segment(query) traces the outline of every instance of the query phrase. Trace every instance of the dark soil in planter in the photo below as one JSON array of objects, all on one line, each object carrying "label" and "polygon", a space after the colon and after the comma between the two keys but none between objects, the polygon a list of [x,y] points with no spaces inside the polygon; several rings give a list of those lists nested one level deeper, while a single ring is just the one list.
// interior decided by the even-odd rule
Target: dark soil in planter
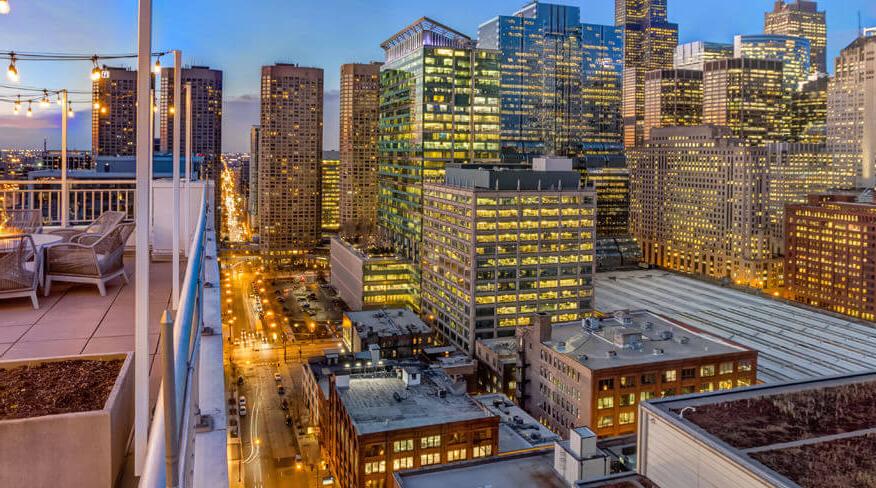
[{"label": "dark soil in planter", "polygon": [[45,363],[35,366],[24,366],[8,369],[0,369],[0,420],[28,418],[50,415],[98,410],[103,409],[124,361],[120,359],[107,361],[91,360],[71,360]]},{"label": "dark soil in planter", "polygon": [[756,453],[750,454],[753,458],[805,488],[844,487],[867,488],[876,488],[876,459],[873,455],[876,450],[876,436],[870,435],[804,446],[802,447]]},{"label": "dark soil in planter", "polygon": [[744,449],[876,427],[876,382],[869,382],[753,398],[696,407],[696,411],[687,411],[683,417],[736,448]]}]

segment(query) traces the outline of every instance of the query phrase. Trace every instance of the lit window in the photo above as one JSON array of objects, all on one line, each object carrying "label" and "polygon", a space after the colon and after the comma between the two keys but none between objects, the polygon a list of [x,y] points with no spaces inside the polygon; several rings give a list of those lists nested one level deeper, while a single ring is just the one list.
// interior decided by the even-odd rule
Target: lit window
[{"label": "lit window", "polygon": [[613,416],[609,415],[605,416],[603,416],[599,418],[597,426],[599,427],[597,428],[603,428],[612,427],[613,425]]},{"label": "lit window", "polygon": [[622,376],[620,380],[620,384],[621,388],[625,388],[634,387],[636,384],[635,380],[635,376]]},{"label": "lit window", "polygon": [[734,373],[733,372],[733,362],[724,362],[720,364],[720,368],[719,371],[721,375],[730,374]]},{"label": "lit window", "polygon": [[408,469],[413,467],[413,457],[409,457],[397,458],[393,460],[393,470],[396,471],[403,469]]},{"label": "lit window", "polygon": [[428,453],[426,454],[421,454],[421,458],[420,465],[424,466],[441,463],[441,453]]},{"label": "lit window", "polygon": [[609,378],[607,379],[603,379],[599,380],[598,385],[598,390],[600,391],[604,391],[613,390],[614,388],[614,382],[613,378]]},{"label": "lit window", "polygon": [[742,377],[737,379],[737,386],[740,387],[751,386],[751,379]]},{"label": "lit window", "polygon": [[485,457],[491,455],[492,451],[492,445],[485,445],[477,446],[473,447],[473,453],[472,457],[474,458]]},{"label": "lit window", "polygon": [[643,391],[641,392],[640,393],[640,401],[644,402],[650,400],[650,399],[655,397],[655,392],[651,391]]},{"label": "lit window", "polygon": [[675,370],[668,370],[663,373],[662,380],[663,383],[674,382],[678,381],[677,380],[677,371]]},{"label": "lit window", "polygon": [[461,449],[447,450],[447,462],[451,462],[455,461],[464,460],[467,458],[466,453],[466,449]]},{"label": "lit window", "polygon": [[623,407],[628,406],[633,406],[636,401],[636,397],[635,393],[631,393],[627,394],[621,394],[620,397],[619,405]]},{"label": "lit window", "polygon": [[713,365],[705,365],[700,367],[700,377],[711,377],[715,375],[715,366]]},{"label": "lit window", "polygon": [[626,425],[631,424],[635,422],[635,412],[620,412],[618,421],[620,425]]},{"label": "lit window", "polygon": [[439,447],[441,444],[441,435],[432,435],[434,436],[429,436],[421,438],[421,448],[425,449],[426,448],[430,448]]},{"label": "lit window", "polygon": [[613,408],[614,404],[614,398],[610,396],[608,397],[602,397],[598,398],[597,409],[606,409]]},{"label": "lit window", "polygon": [[408,440],[393,441],[393,452],[403,452],[413,450],[413,439],[406,439]]},{"label": "lit window", "polygon": [[710,392],[714,390],[714,384],[711,382],[707,382],[702,384],[701,383],[699,391],[702,392]]},{"label": "lit window", "polygon": [[718,382],[718,388],[721,390],[728,390],[733,388],[733,381],[731,380],[723,380]]},{"label": "lit window", "polygon": [[371,462],[365,462],[365,473],[366,475],[374,473],[384,473],[386,469],[386,461],[375,461]]},{"label": "lit window", "polygon": [[747,372],[752,370],[752,364],[750,360],[740,360],[738,363],[738,370],[741,372]]}]

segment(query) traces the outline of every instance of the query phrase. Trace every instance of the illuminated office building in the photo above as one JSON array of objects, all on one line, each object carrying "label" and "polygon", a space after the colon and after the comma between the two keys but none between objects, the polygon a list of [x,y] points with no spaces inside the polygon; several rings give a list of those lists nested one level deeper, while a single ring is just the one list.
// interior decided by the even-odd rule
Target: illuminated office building
[{"label": "illuminated office building", "polygon": [[836,171],[848,180],[846,186],[872,187],[876,185],[876,36],[864,36],[857,39],[844,49],[836,59],[835,74],[829,83],[827,105],[827,138],[829,151],[834,154]]},{"label": "illuminated office building", "polygon": [[643,147],[628,151],[631,182],[630,226],[632,234],[642,246],[644,262],[667,269],[723,279],[758,288],[775,286],[780,280],[780,263],[775,259],[771,249],[767,213],[767,173],[765,161],[766,149],[762,147],[750,147],[726,127],[704,125],[695,127],[671,127],[652,130],[651,137]]},{"label": "illuminated office building", "polygon": [[647,141],[652,129],[663,127],[700,125],[702,121],[703,101],[703,71],[675,69],[660,69],[646,73],[645,88],[645,104],[644,137]]},{"label": "illuminated office building", "polygon": [[321,220],[322,232],[325,234],[330,234],[337,233],[340,227],[340,157],[338,151],[324,151],[321,164],[321,176],[320,180],[321,190],[321,208],[322,216]]},{"label": "illuminated office building", "polygon": [[583,132],[580,138],[580,149],[578,156],[585,157],[602,154],[617,154],[623,150],[622,117],[623,41],[622,30],[616,26],[589,24],[581,24],[581,45],[583,50],[582,95],[582,120]]},{"label": "illuminated office building", "polygon": [[375,229],[377,218],[378,184],[378,150],[377,146],[379,117],[380,73],[380,62],[367,64],[345,64],[341,66],[340,87],[340,158],[341,162],[340,193],[340,223],[345,232],[352,234],[367,234]]},{"label": "illuminated office building", "polygon": [[129,69],[103,66],[99,80],[92,81],[92,147],[93,157],[102,156],[127,156],[135,154],[136,136],[136,92],[137,72]]},{"label": "illuminated office building", "polygon": [[786,141],[790,135],[790,125],[783,82],[783,65],[781,61],[744,58],[735,58],[707,62],[704,64],[703,83],[703,123],[713,125],[729,127],[735,136],[741,138],[749,145],[761,145],[767,142]]},{"label": "illuminated office building", "polygon": [[595,197],[593,190],[580,188],[580,175],[572,169],[572,161],[535,159],[535,169],[506,170],[483,167],[448,167],[445,183],[427,183],[424,187],[424,238],[421,293],[423,314],[427,315],[433,327],[450,343],[473,355],[476,340],[514,335],[516,326],[530,325],[533,314],[544,312],[555,322],[578,321],[592,312]]},{"label": "illuminated office building", "polygon": [[678,45],[675,52],[674,61],[674,69],[698,70],[702,72],[705,61],[711,61],[719,59],[732,58],[734,55],[734,48],[733,44],[720,43],[701,41],[692,42]]},{"label": "illuminated office building", "polygon": [[321,184],[323,117],[323,69],[307,68],[291,64],[277,64],[262,67],[258,194],[259,230],[262,255],[275,262],[291,262],[317,245],[322,237]]},{"label": "illuminated office building", "polygon": [[783,62],[784,80],[784,87],[789,91],[797,89],[799,84],[807,80],[810,73],[810,43],[806,38],[780,35],[755,34],[757,35],[737,35],[734,39],[734,58],[743,58],[777,60]]},{"label": "illuminated office building", "polygon": [[808,39],[811,45],[810,66],[813,73],[827,73],[827,66],[826,48],[827,40],[826,15],[824,11],[818,12],[817,2],[805,0],[793,0],[790,4],[782,0],[776,0],[774,10],[765,14],[764,33],[769,34],[775,34],[802,37]]},{"label": "illuminated office building", "polygon": [[623,30],[624,44],[623,64],[624,68],[622,95],[623,138],[625,147],[633,147],[641,144],[644,140],[644,92],[645,74],[652,70],[673,67],[674,56],[678,42],[678,25],[667,21],[667,0],[615,0],[615,24]]},{"label": "illuminated office building", "polygon": [[250,130],[250,143],[249,190],[248,211],[250,215],[251,222],[253,225],[258,214],[258,203],[259,159],[259,150],[260,126],[252,126]]},{"label": "illuminated office building", "polygon": [[786,214],[787,236],[786,244],[787,252],[785,271],[786,284],[791,297],[804,303],[870,321],[876,320],[876,243],[876,200],[872,189],[861,191],[812,196],[807,203],[787,206]]},{"label": "illuminated office building", "polygon": [[338,295],[351,310],[356,311],[365,309],[403,307],[418,310],[416,276],[412,263],[397,256],[389,249],[370,245],[366,242],[355,242],[332,236],[330,246],[330,282],[338,291]]},{"label": "illuminated office building", "polygon": [[422,234],[422,193],[424,183],[444,182],[444,168],[447,163],[498,162],[500,141],[500,86],[499,53],[491,50],[477,49],[470,38],[431,19],[421,18],[382,43],[386,58],[380,73],[381,98],[379,144],[379,183],[378,222],[383,233],[399,253],[414,261],[418,259]]},{"label": "illuminated office building", "polygon": [[791,139],[797,142],[815,144],[824,144],[826,140],[827,96],[830,78],[826,75],[817,75],[802,83],[797,90],[793,91],[791,95],[791,117],[790,121]]}]

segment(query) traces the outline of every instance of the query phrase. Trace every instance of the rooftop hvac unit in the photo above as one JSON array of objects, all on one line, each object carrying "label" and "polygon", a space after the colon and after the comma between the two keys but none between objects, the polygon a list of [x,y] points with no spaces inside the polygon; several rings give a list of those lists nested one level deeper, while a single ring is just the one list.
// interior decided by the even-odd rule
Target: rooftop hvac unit
[{"label": "rooftop hvac unit", "polygon": [[610,358],[616,358],[617,356],[617,352],[613,350],[609,351],[607,351],[607,357]]},{"label": "rooftop hvac unit", "polygon": [[668,330],[660,332],[660,336],[661,340],[671,340],[673,337],[673,332]]},{"label": "rooftop hvac unit", "polygon": [[662,355],[664,354],[664,350],[660,348],[656,348],[653,350],[653,354],[656,355]]}]

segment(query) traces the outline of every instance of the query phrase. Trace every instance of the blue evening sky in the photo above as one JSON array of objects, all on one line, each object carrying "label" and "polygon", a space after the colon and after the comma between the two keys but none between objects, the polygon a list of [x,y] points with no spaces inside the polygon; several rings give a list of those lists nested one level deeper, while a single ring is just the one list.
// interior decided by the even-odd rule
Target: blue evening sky
[{"label": "blue evening sky", "polygon": [[[325,68],[325,149],[337,149],[338,89],[339,66],[343,63],[383,59],[379,43],[424,14],[476,38],[478,25],[494,16],[511,14],[525,2],[509,0],[247,0],[154,0],[154,50],[182,49],[185,63],[205,65],[224,70],[225,96],[223,144],[226,151],[248,151],[248,126],[258,123],[259,66],[281,61]],[[135,52],[136,46],[136,0],[10,0],[12,14],[0,17],[0,51],[57,52],[90,54]],[[763,12],[772,9],[773,0],[669,0],[669,18],[680,25],[680,42],[703,40],[731,42],[734,34],[762,32]],[[59,144],[59,117],[57,109],[29,118],[11,116],[11,106],[0,103],[0,147],[41,147],[44,137],[51,148]],[[876,25],[876,3],[872,0],[819,0],[819,8],[827,11],[829,65],[840,49],[855,38],[860,10],[864,27]],[[90,90],[89,63],[20,62],[21,86]],[[554,2],[580,6],[583,23],[612,23],[614,0],[571,0]],[[80,104],[71,129],[71,148],[90,148],[90,124],[87,104]],[[17,91],[0,87],[0,96],[12,95]],[[73,99],[87,101],[90,95],[75,95]],[[166,56],[162,64],[169,65],[172,61]]]}]

